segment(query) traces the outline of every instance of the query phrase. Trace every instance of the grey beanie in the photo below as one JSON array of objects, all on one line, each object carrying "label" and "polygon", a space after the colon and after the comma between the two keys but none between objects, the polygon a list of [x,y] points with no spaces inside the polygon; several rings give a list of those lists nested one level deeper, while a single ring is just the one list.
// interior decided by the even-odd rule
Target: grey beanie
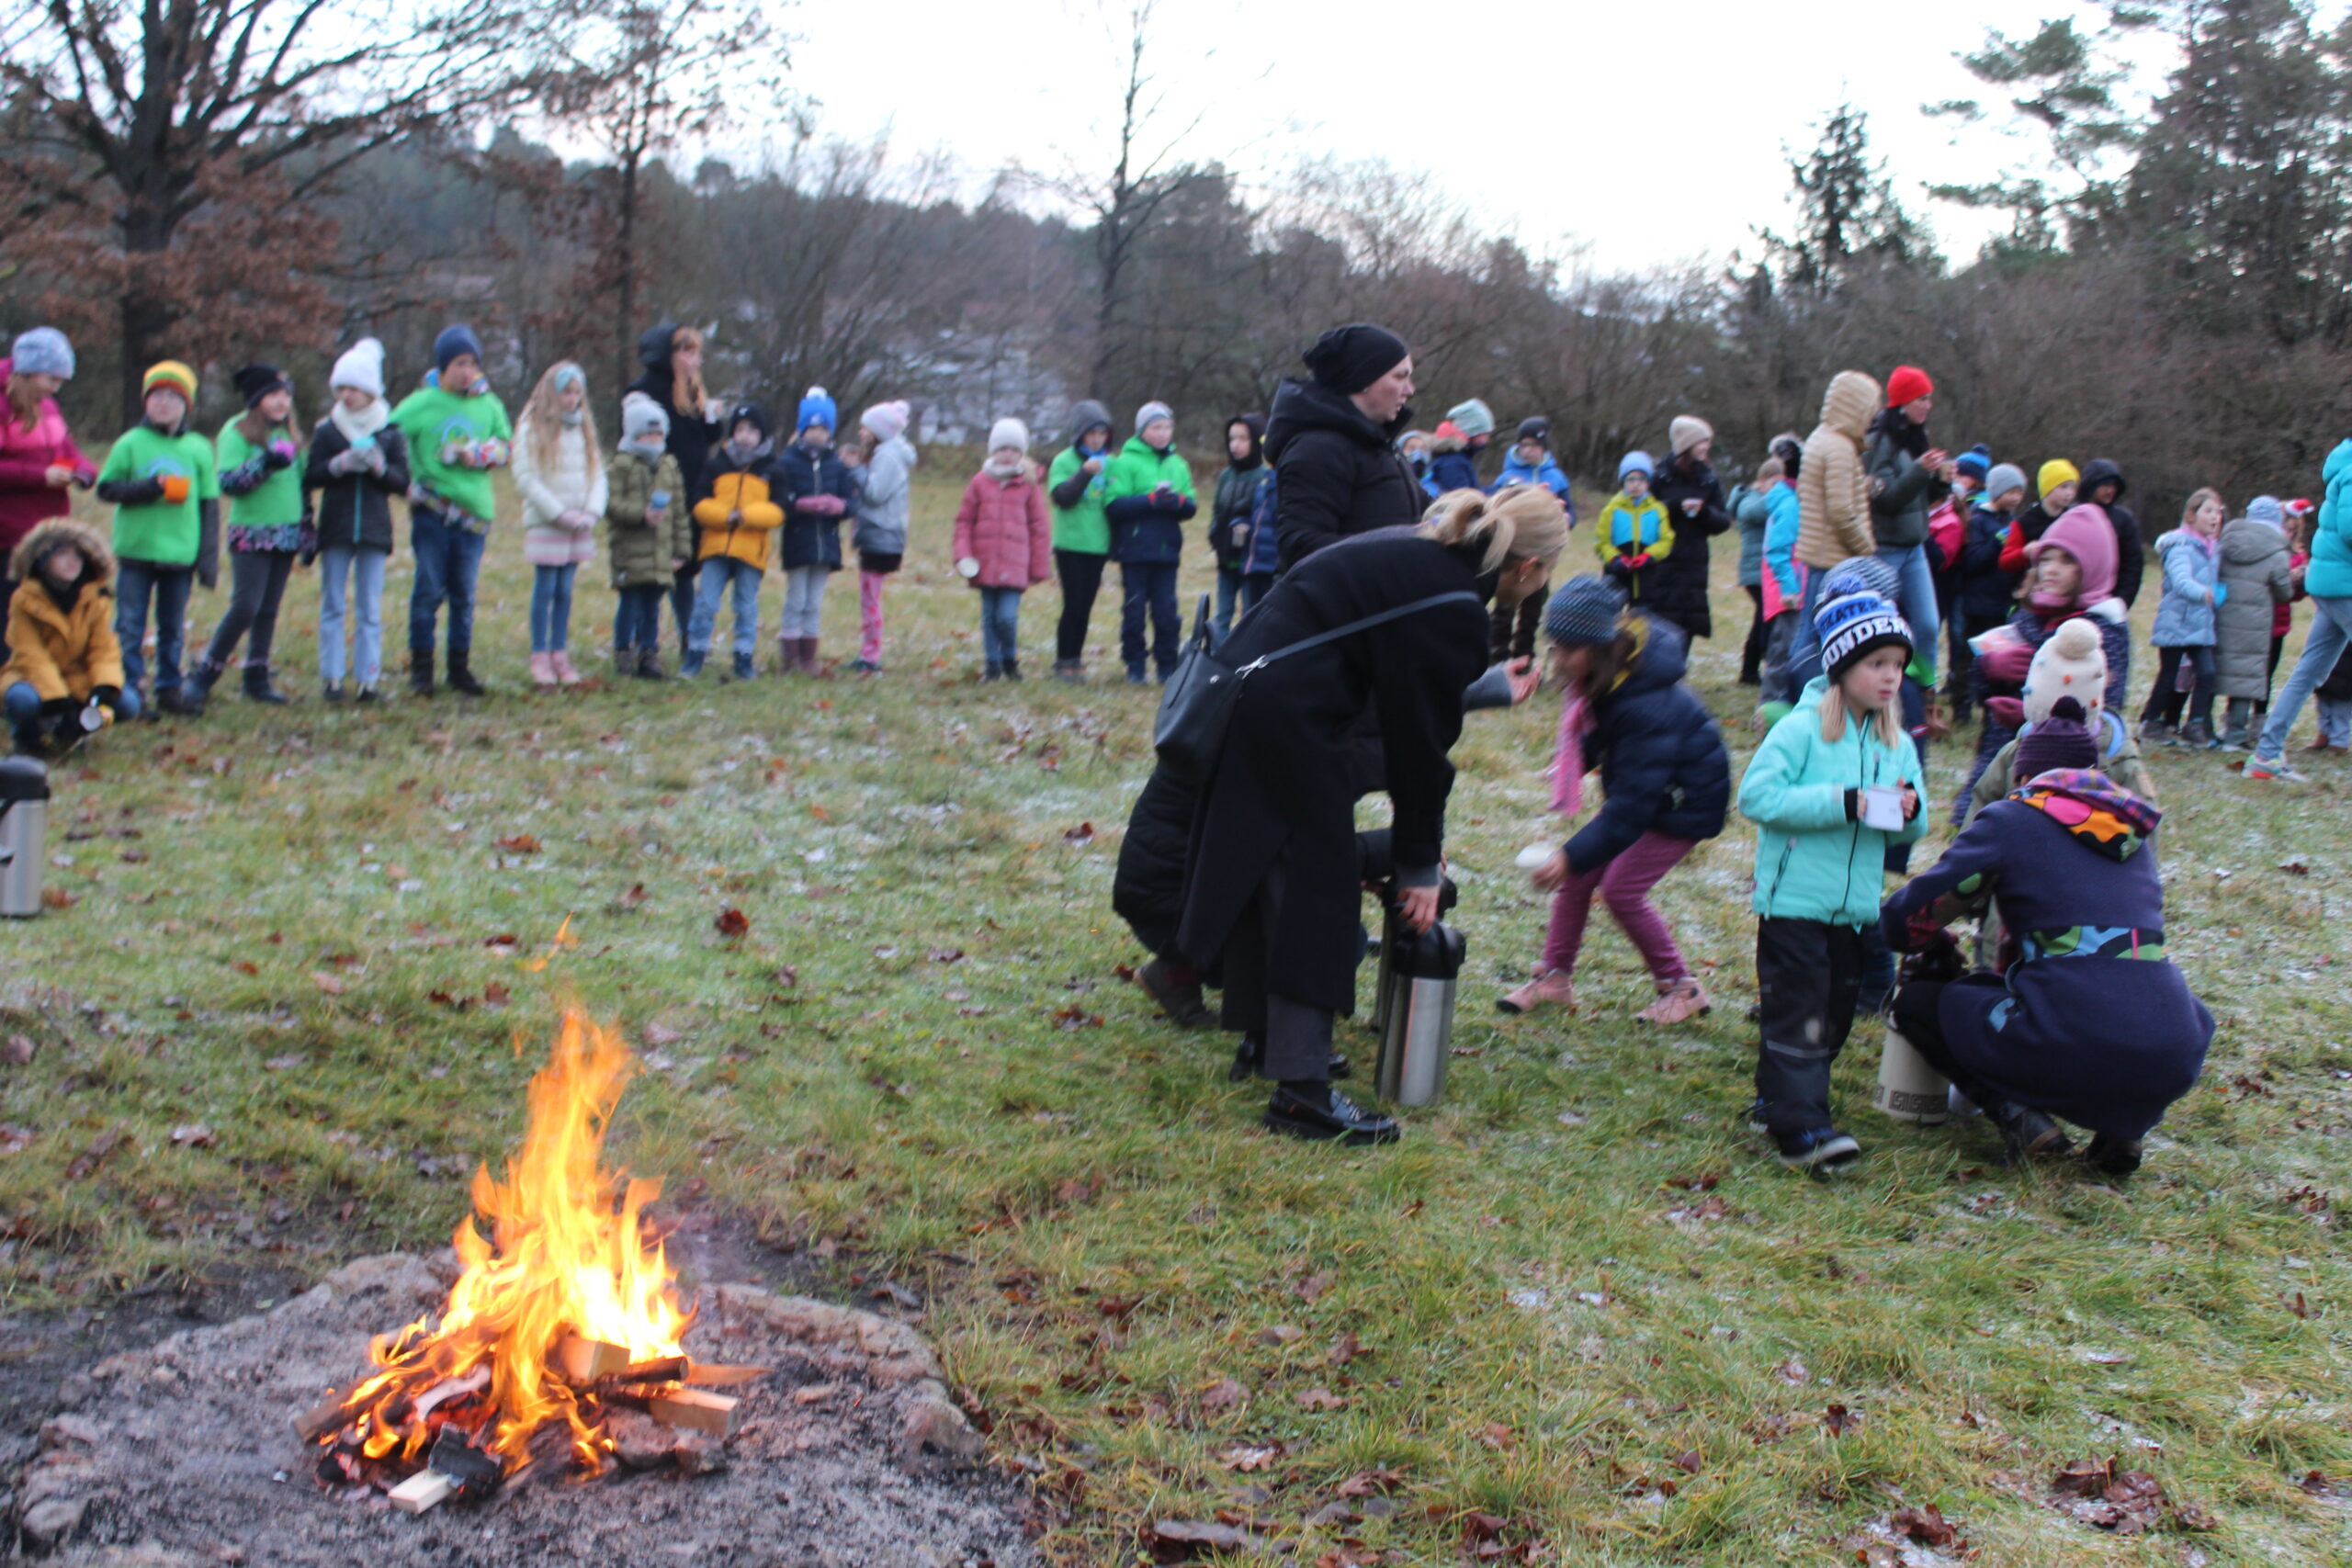
[{"label": "grey beanie", "polygon": [[2023,491],[2027,484],[2027,477],[2018,465],[2003,463],[1993,467],[1987,473],[1983,493],[1987,497],[1996,499],[2012,489]]},{"label": "grey beanie", "polygon": [[70,380],[75,373],[75,359],[70,342],[62,333],[54,327],[40,326],[23,333],[13,341],[11,358],[14,369],[30,374],[44,374]]},{"label": "grey beanie", "polygon": [[1628,599],[1616,584],[1598,576],[1587,575],[1572,579],[1554,592],[1545,607],[1544,632],[1553,642],[1565,646],[1596,645],[1612,642]]},{"label": "grey beanie", "polygon": [[631,391],[624,397],[622,407],[623,440],[628,441],[643,441],[650,438],[657,444],[666,439],[670,427],[669,416],[653,399],[639,391]]},{"label": "grey beanie", "polygon": [[1141,405],[1136,411],[1134,426],[1136,434],[1140,434],[1144,428],[1156,420],[1164,419],[1173,422],[1173,411],[1167,403],[1152,400]]},{"label": "grey beanie", "polygon": [[2275,496],[2264,495],[2256,498],[2248,503],[2245,515],[2249,518],[2284,526],[2284,511],[2282,504]]}]

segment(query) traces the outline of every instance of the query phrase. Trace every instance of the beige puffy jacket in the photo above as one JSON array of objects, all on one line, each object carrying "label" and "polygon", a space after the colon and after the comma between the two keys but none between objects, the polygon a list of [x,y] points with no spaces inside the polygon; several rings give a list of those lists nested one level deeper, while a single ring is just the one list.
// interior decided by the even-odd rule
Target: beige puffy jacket
[{"label": "beige puffy jacket", "polygon": [[1848,369],[1835,376],[1826,393],[1819,424],[1804,443],[1797,483],[1801,524],[1794,551],[1797,559],[1815,570],[1826,570],[1852,557],[1873,554],[1877,547],[1870,512],[1868,479],[1861,461],[1865,434],[1882,399],[1880,384],[1865,373]]}]

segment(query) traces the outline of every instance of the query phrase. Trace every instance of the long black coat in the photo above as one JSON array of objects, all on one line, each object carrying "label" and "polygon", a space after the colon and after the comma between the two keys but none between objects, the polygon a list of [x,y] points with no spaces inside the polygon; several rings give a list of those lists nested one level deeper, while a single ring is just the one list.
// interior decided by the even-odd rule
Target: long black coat
[{"label": "long black coat", "polygon": [[[1306,1005],[1344,1012],[1352,1007],[1361,896],[1354,829],[1350,732],[1366,713],[1375,714],[1385,750],[1385,776],[1393,805],[1392,847],[1400,873],[1434,869],[1441,857],[1445,804],[1455,773],[1447,755],[1463,728],[1464,689],[1485,671],[1486,613],[1475,598],[1434,607],[1276,661],[1244,681],[1220,764],[1204,788],[1179,939],[1183,953],[1204,968],[1218,964],[1234,923],[1278,863],[1287,881],[1283,921],[1273,934],[1269,990]],[[1286,575],[1236,628],[1220,657],[1237,667],[1257,656],[1349,622],[1438,593],[1481,589],[1474,559],[1405,530],[1390,530],[1321,550]]]},{"label": "long black coat", "polygon": [[390,499],[405,493],[410,484],[406,439],[398,427],[387,423],[374,437],[386,457],[386,468],[380,475],[366,471],[354,475],[335,475],[329,470],[329,464],[350,448],[350,440],[330,416],[319,421],[307,453],[302,485],[318,494],[315,523],[319,548],[359,548],[390,554],[396,545]]},{"label": "long black coat", "polygon": [[1592,702],[1593,728],[1582,745],[1585,761],[1600,766],[1604,800],[1601,810],[1569,840],[1565,848],[1572,869],[1580,874],[1610,862],[1649,830],[1693,841],[1712,839],[1723,831],[1732,795],[1728,754],[1713,718],[1684,682],[1688,640],[1678,627],[1652,615],[1645,628],[1644,643],[1622,682]]},{"label": "long black coat", "polygon": [[[1712,619],[1709,601],[1710,538],[1728,531],[1733,522],[1721,483],[1711,465],[1686,457],[1659,466],[1651,491],[1666,509],[1674,537],[1671,552],[1656,563],[1643,592],[1644,608],[1676,624],[1692,638],[1712,636]],[[1702,502],[1696,515],[1685,516],[1682,502],[1694,497]]]},{"label": "long black coat", "polygon": [[1277,474],[1276,521],[1281,571],[1288,572],[1309,555],[1344,537],[1418,523],[1428,497],[1392,445],[1410,415],[1407,410],[1386,427],[1376,426],[1349,398],[1314,382],[1285,380],[1276,391],[1263,447]]}]

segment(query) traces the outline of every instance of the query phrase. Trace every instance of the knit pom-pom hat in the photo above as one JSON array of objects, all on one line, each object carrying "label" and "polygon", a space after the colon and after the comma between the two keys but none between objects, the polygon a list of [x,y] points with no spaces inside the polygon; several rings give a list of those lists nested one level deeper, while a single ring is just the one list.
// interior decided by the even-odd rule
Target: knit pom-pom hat
[{"label": "knit pom-pom hat", "polygon": [[2037,722],[2050,715],[2062,696],[2075,698],[2086,714],[2102,709],[2109,671],[2102,637],[2088,618],[2076,617],[2064,622],[2041,645],[2031,660],[2022,693],[2022,705],[2027,720]]},{"label": "knit pom-pom hat", "polygon": [[806,392],[798,403],[795,429],[796,435],[804,433],[813,426],[821,426],[830,434],[838,429],[838,411],[834,399],[820,386],[813,386]]},{"label": "knit pom-pom hat", "polygon": [[1880,649],[1899,646],[1908,654],[1914,649],[1907,626],[1892,604],[1873,592],[1857,592],[1826,601],[1815,611],[1815,623],[1821,647],[1824,670],[1833,685],[1852,666]]}]

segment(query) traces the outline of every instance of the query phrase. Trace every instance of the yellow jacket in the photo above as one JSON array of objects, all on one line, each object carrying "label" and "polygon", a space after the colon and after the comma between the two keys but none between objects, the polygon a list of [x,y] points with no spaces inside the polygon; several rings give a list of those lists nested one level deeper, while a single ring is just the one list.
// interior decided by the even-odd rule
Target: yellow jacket
[{"label": "yellow jacket", "polygon": [[[711,494],[695,503],[693,515],[700,529],[697,560],[725,557],[741,560],[764,572],[768,566],[771,536],[785,523],[783,508],[771,499],[767,452],[756,454],[748,463],[737,466],[723,446],[713,448],[710,462],[718,469],[711,480]],[[740,512],[740,521],[729,521]]]},{"label": "yellow jacket", "polygon": [[[93,531],[64,518],[40,524],[21,542],[11,561],[11,571],[22,580],[8,604],[6,639],[11,657],[0,672],[0,692],[19,682],[31,684],[44,702],[64,699],[85,702],[95,686],[122,687],[124,681],[120,647],[115,631],[114,557],[107,542]],[[85,561],[78,592],[70,607],[62,606],[36,573],[37,563],[62,544],[72,544]]]}]

